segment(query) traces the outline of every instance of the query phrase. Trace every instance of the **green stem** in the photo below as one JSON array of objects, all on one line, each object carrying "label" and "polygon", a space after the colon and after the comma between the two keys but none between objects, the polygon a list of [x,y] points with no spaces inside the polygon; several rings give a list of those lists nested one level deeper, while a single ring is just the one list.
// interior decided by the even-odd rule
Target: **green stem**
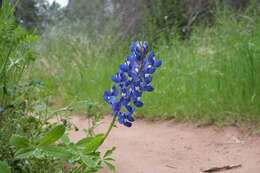
[{"label": "green stem", "polygon": [[110,133],[112,129],[114,126],[116,120],[116,116],[113,116],[113,118],[106,133],[105,134],[104,138],[102,142],[103,143],[106,139]]}]

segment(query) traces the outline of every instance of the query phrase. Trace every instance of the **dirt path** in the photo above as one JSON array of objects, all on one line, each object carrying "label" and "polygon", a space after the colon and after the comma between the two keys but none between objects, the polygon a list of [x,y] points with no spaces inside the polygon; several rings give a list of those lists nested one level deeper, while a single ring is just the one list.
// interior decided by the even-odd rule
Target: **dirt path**
[{"label": "dirt path", "polygon": [[[199,173],[203,169],[207,169],[212,167],[219,166],[242,164],[241,168],[230,170],[224,172],[231,173],[260,173],[260,137],[254,136],[249,136],[240,132],[236,127],[227,127],[223,129],[219,129],[214,127],[207,127],[199,128],[194,125],[186,123],[185,124],[175,123],[174,121],[162,122],[148,122],[141,120],[137,120],[130,129],[122,126],[113,129],[111,134],[106,142],[105,141],[104,147],[112,147],[113,145],[117,146],[114,156],[117,169],[116,173]],[[81,129],[87,127],[87,120],[79,117],[74,117],[72,120],[81,130],[77,132],[73,132],[70,137],[74,140],[78,140],[85,133]],[[97,130],[98,131],[104,131],[108,125],[112,117],[107,117]],[[99,173],[110,173],[106,169]]]}]

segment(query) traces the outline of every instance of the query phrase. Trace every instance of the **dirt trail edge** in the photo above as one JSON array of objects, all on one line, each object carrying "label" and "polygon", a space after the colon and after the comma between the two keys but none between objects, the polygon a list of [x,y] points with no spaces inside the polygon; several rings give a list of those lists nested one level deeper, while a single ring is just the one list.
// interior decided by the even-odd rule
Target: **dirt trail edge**
[{"label": "dirt trail edge", "polygon": [[[214,127],[197,127],[189,123],[177,123],[173,121],[153,122],[149,122],[142,120],[137,120],[130,129],[119,125],[118,128],[114,128],[107,141],[104,143],[103,148],[116,146],[117,148],[114,154],[115,164],[117,168],[116,173],[199,173],[206,169],[213,167],[219,167],[227,165],[234,165],[241,164],[242,167],[226,171],[226,173],[260,173],[260,137],[248,135],[240,132],[240,130],[234,127],[226,127],[221,129]],[[88,120],[81,117],[74,116],[71,120],[80,130],[69,135],[75,142],[84,135],[83,128],[88,127]],[[98,132],[104,132],[113,117],[107,116],[104,121],[97,129]],[[106,169],[99,173],[111,173]]]}]

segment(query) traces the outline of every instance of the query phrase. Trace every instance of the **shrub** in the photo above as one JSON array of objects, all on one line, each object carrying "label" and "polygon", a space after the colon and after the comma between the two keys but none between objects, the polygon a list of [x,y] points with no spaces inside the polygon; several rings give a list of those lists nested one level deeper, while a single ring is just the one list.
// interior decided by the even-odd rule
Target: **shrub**
[{"label": "shrub", "polygon": [[[54,123],[49,123],[48,120],[53,113],[49,114],[48,108],[45,102],[45,98],[41,97],[41,92],[44,87],[41,81],[33,80],[26,80],[24,74],[27,70],[31,62],[36,58],[31,48],[32,42],[36,40],[37,36],[33,35],[17,25],[13,16],[13,8],[9,5],[8,1],[4,1],[3,6],[0,10],[0,98],[1,96],[0,105],[0,161],[0,172],[9,173],[9,172],[18,173],[56,173],[64,172],[79,173],[84,172],[88,173],[95,172],[100,169],[105,164],[111,169],[115,169],[111,162],[112,160],[111,155],[114,149],[107,150],[103,156],[98,150],[99,146],[104,142],[104,134],[94,134],[91,126],[86,137],[75,143],[71,142],[67,135],[68,126],[67,121]],[[97,118],[93,115],[95,121]]]}]

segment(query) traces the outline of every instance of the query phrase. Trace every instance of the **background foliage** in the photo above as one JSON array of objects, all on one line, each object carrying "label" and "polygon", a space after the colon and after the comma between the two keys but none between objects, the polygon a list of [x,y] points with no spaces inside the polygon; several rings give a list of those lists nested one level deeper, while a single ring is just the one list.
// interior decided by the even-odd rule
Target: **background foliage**
[{"label": "background foliage", "polygon": [[[79,28],[78,22],[82,20],[88,20],[89,14],[84,19],[68,24],[69,19],[50,28],[44,37],[37,45],[37,49],[40,53],[40,58],[36,63],[37,70],[34,74],[44,79],[48,86],[50,92],[54,95],[53,101],[60,104],[73,102],[79,110],[84,110],[89,102],[103,105],[102,94],[104,89],[111,87],[108,80],[121,61],[122,57],[128,54],[126,42],[134,38],[149,40],[158,57],[162,58],[164,63],[163,67],[157,75],[161,77],[154,83],[156,90],[149,98],[144,97],[145,107],[138,112],[138,116],[143,116],[147,118],[171,118],[199,120],[209,122],[217,122],[220,126],[224,122],[234,123],[248,121],[254,121],[259,119],[259,57],[259,8],[259,4],[255,1],[248,3],[243,2],[239,5],[229,5],[234,3],[228,1],[222,2],[201,1],[191,6],[187,3],[176,1],[151,1],[138,4],[133,7],[130,2],[126,5],[129,11],[133,9],[134,13],[123,10],[125,4],[120,4],[120,1],[113,1],[117,9],[112,13],[124,14],[117,18],[116,24],[107,20],[100,29],[99,25],[95,25],[95,32],[91,32],[92,28],[87,25],[81,24]],[[129,20],[125,25],[122,18],[129,15],[137,16],[135,21]],[[127,27],[130,22],[135,28]],[[40,71],[50,71],[47,75]],[[106,107],[102,106],[102,111],[106,112]],[[138,15],[143,16],[139,21]],[[116,28],[117,33],[113,32]]]}]

